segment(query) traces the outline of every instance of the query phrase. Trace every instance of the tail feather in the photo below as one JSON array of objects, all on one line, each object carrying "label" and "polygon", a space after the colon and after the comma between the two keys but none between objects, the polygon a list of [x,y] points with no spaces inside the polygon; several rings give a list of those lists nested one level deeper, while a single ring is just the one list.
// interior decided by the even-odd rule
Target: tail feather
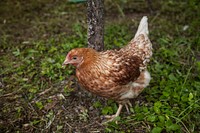
[{"label": "tail feather", "polygon": [[150,59],[153,53],[152,52],[152,45],[150,40],[148,36],[149,32],[148,27],[148,20],[147,16],[144,16],[141,20],[134,38],[128,43],[128,45],[123,48],[122,47],[122,51],[127,51],[125,52],[132,54],[130,55],[135,55],[139,57],[140,57],[143,62],[144,63],[140,64],[140,70],[142,71],[146,69],[147,65],[150,61]]},{"label": "tail feather", "polygon": [[140,22],[138,29],[135,35],[134,40],[136,38],[141,34],[149,35],[147,34],[149,34],[148,25],[148,20],[147,16],[143,16],[143,17]]}]

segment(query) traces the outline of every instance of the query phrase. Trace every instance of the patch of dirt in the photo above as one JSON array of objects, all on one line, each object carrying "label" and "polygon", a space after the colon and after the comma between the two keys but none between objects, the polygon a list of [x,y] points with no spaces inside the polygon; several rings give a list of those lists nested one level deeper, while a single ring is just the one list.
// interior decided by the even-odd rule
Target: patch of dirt
[{"label": "patch of dirt", "polygon": [[[16,131],[29,132],[42,131],[47,132],[58,131],[58,128],[62,127],[62,131],[69,132],[102,132],[105,126],[101,124],[102,121],[100,115],[101,110],[93,107],[93,103],[99,99],[103,103],[105,104],[105,101],[100,98],[94,96],[80,88],[73,85],[74,90],[69,93],[64,93],[63,89],[68,83],[68,81],[64,81],[61,83],[59,83],[51,87],[43,92],[37,94],[37,95],[33,100],[29,101],[26,97],[27,94],[11,93],[4,95],[0,96],[1,104],[0,103],[1,110],[0,108],[1,113],[0,118],[1,118],[0,122],[1,126],[0,127],[2,132],[11,132]],[[22,107],[18,109],[20,110],[19,116],[13,116],[17,113],[9,110],[6,111],[4,110],[6,106],[13,106],[13,108]],[[36,106],[35,106],[37,102],[42,102],[44,106],[40,109]],[[40,127],[34,126],[37,122],[41,122]],[[12,117],[19,118],[14,120]],[[58,89],[58,84],[60,85]],[[29,123],[32,121],[32,124]],[[10,112],[9,114],[6,112]]]}]

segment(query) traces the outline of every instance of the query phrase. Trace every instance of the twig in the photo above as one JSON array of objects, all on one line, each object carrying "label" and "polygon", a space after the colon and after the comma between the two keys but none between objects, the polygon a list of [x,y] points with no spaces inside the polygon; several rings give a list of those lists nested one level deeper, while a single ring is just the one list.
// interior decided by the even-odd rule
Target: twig
[{"label": "twig", "polygon": [[52,116],[54,117],[50,120],[45,128],[46,129],[50,127],[53,122],[55,118],[55,115]]},{"label": "twig", "polygon": [[70,124],[66,123],[66,124],[69,128],[69,133],[72,133],[72,126]]},{"label": "twig", "polygon": [[184,127],[187,132],[187,133],[191,133],[190,132],[186,126],[181,120],[182,119],[177,118],[173,116],[169,116],[171,117],[178,121],[177,123],[179,123],[180,122]]},{"label": "twig", "polygon": [[5,94],[1,96],[0,95],[0,99],[2,97],[6,97],[16,94],[18,92],[12,92],[10,93]]},{"label": "twig", "polygon": [[50,91],[53,87],[49,87],[51,88],[44,90],[44,91],[39,93],[38,96],[44,95],[45,94]]},{"label": "twig", "polygon": [[39,116],[39,115],[35,109],[29,101],[28,103],[29,107],[35,112],[36,112],[37,116]]}]

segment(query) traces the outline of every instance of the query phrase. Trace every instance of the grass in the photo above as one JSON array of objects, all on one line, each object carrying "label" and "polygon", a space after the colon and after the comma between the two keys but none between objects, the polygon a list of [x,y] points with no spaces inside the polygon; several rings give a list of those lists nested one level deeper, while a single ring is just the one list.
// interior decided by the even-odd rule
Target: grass
[{"label": "grass", "polygon": [[[0,8],[1,17],[0,32],[1,54],[0,83],[0,130],[4,132],[87,132],[95,131],[98,132],[150,132],[154,133],[165,132],[182,132],[191,133],[200,131],[199,125],[200,113],[200,91],[200,31],[200,13],[198,9],[200,5],[196,1],[184,2],[178,2],[170,1],[153,3],[154,15],[149,15],[147,5],[141,2],[132,3],[130,0],[126,2],[110,4],[111,0],[106,2],[106,14],[105,39],[106,49],[111,49],[121,47],[129,42],[133,36],[141,17],[148,13],[149,18],[150,37],[152,41],[154,50],[152,60],[149,67],[152,77],[151,83],[138,98],[132,101],[135,105],[131,110],[131,114],[127,115],[124,109],[120,115],[118,125],[112,122],[102,126],[100,115],[113,114],[118,107],[114,101],[107,100],[91,95],[79,88],[73,77],[74,70],[71,66],[64,70],[61,65],[68,51],[76,47],[85,47],[87,41],[85,13],[84,15],[85,8],[83,4],[69,4],[63,1],[52,3],[54,1],[44,2],[34,2],[31,4],[24,4],[21,0],[16,3],[1,2],[4,8]],[[13,13],[10,9],[19,9]],[[44,9],[42,5],[46,5]]]}]

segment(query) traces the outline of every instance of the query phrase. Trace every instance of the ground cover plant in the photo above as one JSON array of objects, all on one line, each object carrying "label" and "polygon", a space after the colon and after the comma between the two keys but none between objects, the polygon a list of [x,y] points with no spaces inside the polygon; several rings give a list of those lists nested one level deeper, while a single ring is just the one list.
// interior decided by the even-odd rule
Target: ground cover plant
[{"label": "ground cover plant", "polygon": [[[86,5],[83,3],[73,4],[63,0],[35,1],[27,2],[20,0],[18,1],[0,1],[0,61],[1,66],[0,71],[0,130],[3,132],[119,132],[123,133],[132,132],[150,132],[154,133],[167,132],[182,132],[191,133],[200,131],[199,123],[200,115],[200,16],[199,3],[194,0],[185,2],[179,1],[162,1],[152,2],[151,6],[144,1],[105,1],[105,43],[106,49],[110,49],[122,47],[133,37],[140,19],[144,15],[149,16],[149,23],[150,37],[152,41],[154,50],[152,59],[148,69],[151,73],[152,79],[150,84],[138,98],[131,100],[134,106],[131,110],[131,114],[127,114],[124,108],[117,124],[113,122],[104,125],[102,116],[108,114],[112,114],[116,111],[117,107],[115,102],[92,95],[79,87],[74,77],[74,68],[70,66],[64,70],[61,65],[68,51],[76,47],[86,47],[87,38]],[[153,11],[150,14],[150,7]]]}]

